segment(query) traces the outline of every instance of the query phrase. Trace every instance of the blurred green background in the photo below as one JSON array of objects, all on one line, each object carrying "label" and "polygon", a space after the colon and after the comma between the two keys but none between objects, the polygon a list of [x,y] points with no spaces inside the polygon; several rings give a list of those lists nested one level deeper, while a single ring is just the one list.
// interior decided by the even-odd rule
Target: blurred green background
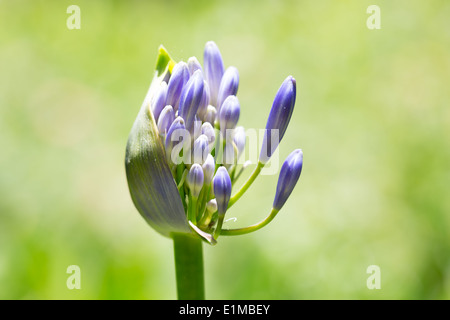
[{"label": "blurred green background", "polygon": [[[304,168],[299,183],[278,217],[267,227],[251,235],[232,238],[222,237],[216,247],[205,246],[206,293],[208,299],[450,299],[450,206],[449,193],[450,171],[450,1],[429,1],[185,1],[0,1],[0,8],[0,299],[176,299],[172,242],[149,228],[131,203],[124,171],[124,155],[127,136],[149,85],[159,44],[163,44],[177,61],[195,55],[201,62],[205,42],[213,39],[220,47],[226,66],[235,65],[240,71],[241,124],[248,128],[263,128],[276,90],[287,75],[292,74],[297,79],[298,93],[296,109],[279,151],[281,160],[295,148],[304,149]],[[238,218],[233,226],[244,226],[258,221],[269,212],[278,176],[261,176],[241,201],[226,215]],[[381,7],[381,30],[368,30],[366,8],[373,3]],[[81,8],[81,30],[68,30],[66,8],[73,3]],[[368,265],[381,267],[381,290],[369,290],[366,286]],[[81,290],[69,290],[66,286],[68,265],[81,267]]]}]

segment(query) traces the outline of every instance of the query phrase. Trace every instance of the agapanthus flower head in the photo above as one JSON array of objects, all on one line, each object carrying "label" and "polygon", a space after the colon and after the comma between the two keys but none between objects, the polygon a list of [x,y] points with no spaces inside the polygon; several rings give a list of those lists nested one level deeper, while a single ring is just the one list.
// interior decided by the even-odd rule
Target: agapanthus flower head
[{"label": "agapanthus flower head", "polygon": [[[296,95],[296,81],[290,76],[285,80],[276,94],[266,126],[266,133],[275,130],[279,133],[279,140],[268,139],[270,134],[265,135],[259,161],[252,175],[232,197],[232,187],[243,171],[249,167],[249,159],[241,166],[237,160],[243,156],[246,145],[246,129],[242,126],[237,126],[241,110],[237,95],[239,84],[239,74],[236,67],[225,67],[219,48],[214,42],[208,41],[204,49],[203,67],[195,57],[190,57],[186,62],[175,62],[161,46],[153,80],[130,134],[127,145],[126,158],[126,170],[130,192],[135,206],[148,223],[160,233],[169,237],[181,234],[196,236],[214,245],[219,235],[241,234],[259,228],[262,224],[241,229],[222,229],[225,213],[246,191],[274,152],[285,132],[293,111]],[[291,193],[300,174],[302,165],[302,153],[296,149],[286,160],[281,170],[271,216],[282,207]]]}]

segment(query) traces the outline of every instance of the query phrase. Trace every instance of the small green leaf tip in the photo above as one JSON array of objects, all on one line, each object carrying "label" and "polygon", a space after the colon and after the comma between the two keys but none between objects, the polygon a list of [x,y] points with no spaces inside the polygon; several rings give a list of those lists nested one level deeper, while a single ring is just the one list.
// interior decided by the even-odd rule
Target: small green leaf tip
[{"label": "small green leaf tip", "polygon": [[169,54],[163,45],[160,45],[158,51],[158,55],[155,69],[157,72],[157,76],[159,76],[166,70],[168,63],[171,70],[170,62],[173,61],[170,56]]}]

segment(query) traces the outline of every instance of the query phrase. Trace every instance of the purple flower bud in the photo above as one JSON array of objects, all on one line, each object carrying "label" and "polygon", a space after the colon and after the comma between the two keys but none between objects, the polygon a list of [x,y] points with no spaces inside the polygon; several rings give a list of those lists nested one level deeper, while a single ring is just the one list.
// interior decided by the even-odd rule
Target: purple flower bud
[{"label": "purple flower bud", "polygon": [[159,132],[161,135],[165,135],[173,122],[175,118],[175,114],[173,110],[172,106],[168,105],[161,111],[157,124],[157,125]]},{"label": "purple flower bud", "polygon": [[201,134],[204,134],[208,139],[208,143],[210,151],[213,149],[215,141],[215,131],[211,124],[208,122],[206,122],[202,124],[201,129]]},{"label": "purple flower bud", "polygon": [[230,66],[225,72],[222,78],[218,92],[217,105],[218,112],[220,113],[220,109],[222,104],[228,96],[232,95],[236,96],[238,90],[239,82],[239,74],[237,68]]},{"label": "purple flower bud", "polygon": [[293,190],[300,176],[302,170],[303,160],[303,154],[301,149],[297,149],[292,152],[285,160],[280,171],[275,198],[273,204],[273,209],[280,210],[285,203],[288,198]]},{"label": "purple flower bud", "polygon": [[181,61],[175,65],[172,71],[172,74],[170,78],[168,83],[168,87],[166,105],[172,105],[174,112],[178,110],[180,98],[184,85],[188,82],[189,78],[189,72],[188,67],[186,63]]},{"label": "purple flower bud", "polygon": [[215,169],[215,164],[214,157],[210,154],[208,154],[202,166],[203,171],[204,175],[204,183],[205,185],[209,185],[211,182],[213,178]]},{"label": "purple flower bud", "polygon": [[[185,136],[187,133],[184,120],[180,117],[177,117],[173,122],[169,128],[166,135],[165,144],[166,154],[169,159],[172,160],[172,163],[176,163],[175,159],[172,156],[172,151],[174,147],[179,145],[180,143],[182,148],[186,143],[187,138]],[[175,156],[178,156],[181,150],[179,147]],[[180,142],[180,137],[182,138]]]},{"label": "purple flower bud", "polygon": [[203,163],[206,159],[209,153],[209,148],[208,144],[209,142],[207,136],[202,134],[195,140],[193,148],[193,163],[203,164]]},{"label": "purple flower bud", "polygon": [[217,171],[214,177],[213,182],[213,188],[217,203],[219,215],[224,215],[227,210],[228,205],[231,195],[231,180],[228,172],[224,166],[220,166]]},{"label": "purple flower bud", "polygon": [[188,58],[187,64],[190,75],[191,75],[197,70],[203,71],[201,65],[195,56]]},{"label": "purple flower bud", "polygon": [[[274,100],[267,122],[259,161],[262,163],[267,163],[283,137],[288,125],[293,112],[296,96],[296,81],[292,76],[288,76],[284,81],[278,91]],[[272,136],[278,134],[278,139],[272,139]]]},{"label": "purple flower bud", "polygon": [[168,88],[167,83],[163,81],[155,94],[154,98],[152,100],[151,109],[156,123],[158,120],[161,112],[166,105],[166,103]]},{"label": "purple flower bud", "polygon": [[190,169],[186,179],[187,184],[191,192],[192,196],[197,198],[199,195],[203,186],[204,178],[203,170],[201,166],[198,164],[193,164]]},{"label": "purple flower bud", "polygon": [[217,107],[217,97],[222,77],[224,73],[224,65],[221,54],[218,48],[214,41],[210,41],[206,43],[204,53],[204,67],[205,77],[210,87],[211,104]]},{"label": "purple flower bud", "polygon": [[202,98],[198,109],[197,114],[199,117],[199,118],[203,120],[205,117],[210,100],[210,91],[208,83],[205,80],[204,82],[204,86]]},{"label": "purple flower bud", "polygon": [[234,129],[239,119],[240,111],[240,106],[238,98],[235,96],[228,96],[223,103],[221,108],[219,112],[219,117],[220,129],[224,135],[227,129]]},{"label": "purple flower bud", "polygon": [[202,98],[204,86],[203,76],[201,71],[197,70],[192,76],[183,88],[180,99],[178,115],[182,117],[185,121],[185,125],[187,129],[190,129],[192,126]]},{"label": "purple flower bud", "polygon": [[203,120],[206,122],[210,123],[213,127],[216,118],[217,112],[215,107],[211,105],[208,105],[206,114],[205,115]]},{"label": "purple flower bud", "polygon": [[246,135],[244,127],[240,126],[237,126],[234,131],[234,135],[233,140],[237,148],[237,159],[239,159],[245,149],[246,139]]}]

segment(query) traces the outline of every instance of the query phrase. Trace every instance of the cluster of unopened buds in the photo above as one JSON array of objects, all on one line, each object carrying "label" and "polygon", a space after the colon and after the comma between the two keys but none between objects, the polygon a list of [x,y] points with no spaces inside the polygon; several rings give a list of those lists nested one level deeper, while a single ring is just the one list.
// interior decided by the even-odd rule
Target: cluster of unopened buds
[{"label": "cluster of unopened buds", "polygon": [[256,167],[243,186],[232,195],[233,187],[245,168],[249,167],[249,161],[243,161],[246,148],[246,130],[238,124],[241,106],[237,95],[239,84],[239,74],[237,69],[231,66],[225,69],[221,54],[216,44],[210,40],[204,48],[203,67],[195,57],[177,63],[172,60],[164,48],[160,47],[155,74],[152,83],[130,134],[127,146],[126,161],[127,176],[131,195],[137,209],[152,227],[162,234],[171,237],[180,233],[199,236],[211,244],[215,244],[219,235],[237,235],[252,232],[268,224],[283,206],[296,184],[302,170],[303,156],[301,149],[294,150],[286,159],[281,168],[272,209],[266,219],[250,227],[231,229],[223,229],[223,222],[228,209],[245,193],[274,153],[284,135],[293,112],[296,96],[296,81],[291,75],[286,78],[277,92],[268,118]]}]

